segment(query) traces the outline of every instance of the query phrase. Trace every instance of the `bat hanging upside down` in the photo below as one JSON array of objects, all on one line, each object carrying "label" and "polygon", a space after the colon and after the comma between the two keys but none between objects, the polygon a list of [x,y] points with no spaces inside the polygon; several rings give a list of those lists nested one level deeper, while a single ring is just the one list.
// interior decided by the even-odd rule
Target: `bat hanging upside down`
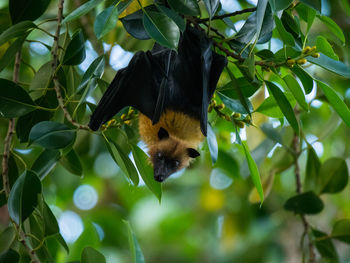
[{"label": "bat hanging upside down", "polygon": [[148,146],[150,157],[154,170],[154,177],[156,181],[162,182],[173,173],[188,166],[191,158],[195,158],[200,155],[196,149],[207,133],[207,110],[221,73],[227,62],[226,58],[212,51],[212,42],[204,33],[188,25],[180,39],[178,52],[162,47],[156,43],[151,51],[144,52],[140,51],[135,54],[127,67],[119,70],[92,115],[89,126],[92,130],[96,130],[126,106],[132,106],[140,112],[139,119],[139,130],[141,138]]}]

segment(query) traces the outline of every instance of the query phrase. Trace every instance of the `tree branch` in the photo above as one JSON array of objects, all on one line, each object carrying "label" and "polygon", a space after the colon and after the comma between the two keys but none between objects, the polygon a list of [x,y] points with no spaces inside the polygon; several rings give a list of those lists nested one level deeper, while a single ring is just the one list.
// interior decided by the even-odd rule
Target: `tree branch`
[{"label": "tree branch", "polygon": [[54,37],[54,41],[52,51],[52,58],[53,78],[54,88],[56,92],[57,99],[60,107],[64,113],[64,117],[74,126],[80,129],[90,130],[88,126],[86,125],[80,124],[75,121],[70,114],[67,109],[64,102],[60,89],[60,85],[56,72],[58,65],[58,43],[62,24],[63,12],[63,8],[64,0],[59,0],[58,7],[57,25],[56,32]]},{"label": "tree branch", "polygon": [[[252,8],[249,8],[241,10],[236,11],[231,13],[226,14],[212,17],[211,21],[212,20],[217,20],[229,17],[236,16],[242,14],[256,11],[256,7]],[[197,24],[198,23],[201,23],[206,22],[210,20],[209,18],[206,18],[202,19],[196,19]]]}]

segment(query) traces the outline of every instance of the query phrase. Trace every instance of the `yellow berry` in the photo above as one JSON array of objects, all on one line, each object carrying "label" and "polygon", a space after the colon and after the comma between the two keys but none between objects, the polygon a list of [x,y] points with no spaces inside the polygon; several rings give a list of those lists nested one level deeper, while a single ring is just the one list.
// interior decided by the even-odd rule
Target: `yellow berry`
[{"label": "yellow berry", "polygon": [[304,57],[303,59],[299,59],[298,58],[297,63],[301,65],[306,63],[307,61]]},{"label": "yellow berry", "polygon": [[133,115],[134,111],[132,108],[129,108],[128,115],[130,115],[128,116]]},{"label": "yellow berry", "polygon": [[226,121],[231,121],[231,117],[227,115],[223,115],[226,117],[224,117]]},{"label": "yellow berry", "polygon": [[245,119],[245,121],[250,122],[251,120],[251,116],[249,115],[247,115]]},{"label": "yellow berry", "polygon": [[305,54],[309,53],[311,51],[311,47],[309,46],[307,46],[303,49],[302,53]]},{"label": "yellow berry", "polygon": [[214,99],[212,105],[215,107],[217,104],[215,100]]},{"label": "yellow berry", "polygon": [[124,114],[121,115],[121,120],[125,120],[126,119],[126,115]]},{"label": "yellow berry", "polygon": [[316,46],[313,46],[310,50],[310,52],[312,52],[316,50]]},{"label": "yellow berry", "polygon": [[287,63],[288,66],[293,67],[295,63],[295,60],[293,59],[288,59],[286,63]]},{"label": "yellow berry", "polygon": [[220,110],[224,109],[225,105],[223,104],[219,104],[217,107],[218,110]]},{"label": "yellow berry", "polygon": [[244,128],[245,125],[244,122],[240,121],[237,121],[235,122],[238,127],[240,128]]},{"label": "yellow berry", "polygon": [[233,118],[237,119],[241,118],[241,114],[239,113],[233,113],[232,116]]},{"label": "yellow berry", "polygon": [[124,121],[125,124],[130,125],[131,124],[131,120],[128,120]]},{"label": "yellow berry", "polygon": [[312,57],[317,58],[321,57],[320,56],[320,54],[319,53],[316,53],[312,54]]},{"label": "yellow berry", "polygon": [[208,112],[210,113],[213,109],[213,106],[210,104],[208,108]]}]

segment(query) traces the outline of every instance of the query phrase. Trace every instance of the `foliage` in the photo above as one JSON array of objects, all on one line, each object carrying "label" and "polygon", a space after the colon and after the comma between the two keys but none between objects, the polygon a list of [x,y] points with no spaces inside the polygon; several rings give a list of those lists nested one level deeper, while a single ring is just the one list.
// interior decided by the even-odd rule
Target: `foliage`
[{"label": "foliage", "polygon": [[[0,120],[2,163],[1,179],[3,187],[0,193],[0,262],[198,262],[286,262],[293,252],[305,262],[340,262],[349,258],[350,231],[349,188],[349,130],[350,124],[349,49],[346,43],[350,30],[345,22],[350,14],[348,1],[292,0],[259,0],[254,7],[250,1],[230,1],[238,8],[230,13],[224,3],[217,0],[138,0],[38,1],[10,0],[0,4]],[[230,62],[222,75],[209,108],[208,138],[201,146],[202,156],[180,178],[170,179],[163,186],[153,179],[153,171],[138,135],[136,109],[126,108],[93,134],[86,126],[92,111],[115,74],[112,66],[114,47],[133,52],[150,49],[155,42],[175,50],[187,24],[205,32],[212,40],[215,51],[226,56]],[[76,221],[64,221],[66,214]],[[78,189],[86,189],[81,195]]]}]

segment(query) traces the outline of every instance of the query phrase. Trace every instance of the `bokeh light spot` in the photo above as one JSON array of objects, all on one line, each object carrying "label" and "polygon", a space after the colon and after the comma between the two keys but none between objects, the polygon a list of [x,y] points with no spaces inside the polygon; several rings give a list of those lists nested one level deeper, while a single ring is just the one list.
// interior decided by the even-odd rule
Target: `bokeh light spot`
[{"label": "bokeh light spot", "polygon": [[73,198],[74,203],[76,207],[82,210],[88,210],[93,208],[96,204],[98,200],[98,196],[96,191],[92,186],[88,185],[81,185],[75,190]]},{"label": "bokeh light spot", "polygon": [[119,167],[117,166],[112,158],[109,153],[105,152],[100,154],[99,154],[94,163],[94,169],[95,173],[99,175],[100,177],[107,178],[114,177],[112,176],[116,175],[119,170]]},{"label": "bokeh light spot", "polygon": [[58,220],[60,231],[61,234],[67,243],[72,243],[76,241],[83,231],[84,229],[83,223],[79,215],[72,211],[66,211],[61,214],[61,215]]},{"label": "bokeh light spot", "polygon": [[210,184],[212,188],[220,190],[224,189],[228,187],[232,184],[233,180],[233,179],[224,174],[219,168],[216,168],[212,170],[210,177]]}]

